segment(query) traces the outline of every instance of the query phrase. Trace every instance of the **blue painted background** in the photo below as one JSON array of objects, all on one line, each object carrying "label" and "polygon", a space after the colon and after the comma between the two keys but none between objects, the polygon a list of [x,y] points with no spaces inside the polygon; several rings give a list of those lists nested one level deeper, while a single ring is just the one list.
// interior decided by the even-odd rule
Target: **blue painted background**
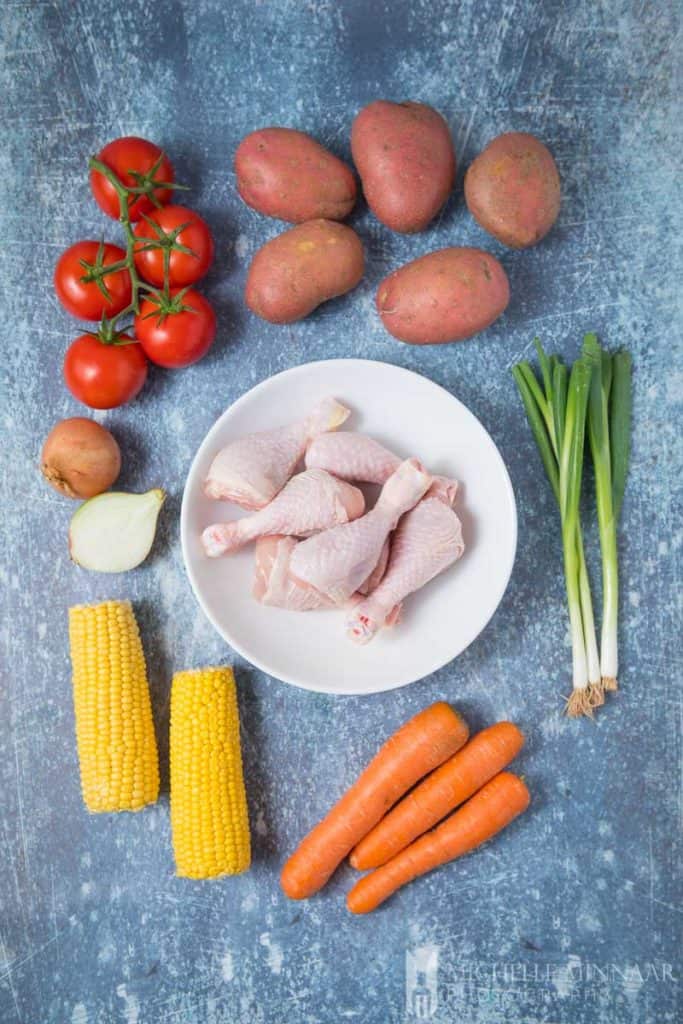
[{"label": "blue painted background", "polygon": [[[2,3],[0,292],[2,313],[2,687],[0,693],[0,1021],[25,1024],[358,1022],[377,1024],[414,1020],[405,980],[429,949],[438,960],[436,1021],[487,1024],[661,1024],[678,1018],[681,921],[677,816],[680,810],[681,338],[681,221],[674,188],[682,145],[674,70],[679,25],[674,2],[485,0],[253,2],[6,2]],[[231,658],[196,607],[181,566],[178,507],[191,456],[216,416],[251,385],[288,366],[330,356],[368,356],[420,370],[458,395],[487,425],[508,463],[520,508],[520,546],[511,586],[486,633],[452,665],[404,691],[362,699],[337,699],[300,692],[237,662],[254,851],[252,871],[240,878],[199,884],[174,878],[167,805],[168,693],[173,670]],[[111,138],[129,132],[161,142],[217,236],[217,261],[205,285],[221,324],[211,356],[185,373],[155,372],[139,401],[101,417],[122,442],[124,489],[166,486],[170,495],[154,557],[130,575],[108,578],[80,571],[68,562],[65,531],[74,506],[43,485],[36,467],[41,442],[55,420],[84,411],[61,384],[62,354],[77,328],[50,291],[58,253],[80,237],[118,236],[89,196],[85,159]],[[273,123],[304,128],[346,157],[352,117],[376,97],[421,99],[437,106],[449,120],[459,157],[458,187],[438,223],[416,238],[392,236],[360,208],[352,219],[368,249],[368,270],[361,287],[297,325],[273,327],[248,314],[240,297],[250,256],[281,227],[247,209],[236,196],[231,157],[242,135]],[[508,716],[524,727],[529,743],[519,763],[534,795],[533,809],[492,846],[409,887],[369,919],[352,919],[343,907],[352,872],[342,869],[323,893],[305,904],[288,903],[278,888],[278,870],[286,855],[399,722],[440,696],[456,703],[474,728]],[[623,514],[622,689],[593,723],[560,717],[570,666],[556,512],[510,379],[510,364],[528,354],[534,333],[570,360],[586,329],[633,351],[635,368],[633,463]],[[126,595],[134,600],[146,647],[165,787],[160,803],[138,815],[88,817],[80,801],[73,727],[65,609],[72,603]],[[377,281],[407,258],[446,244],[481,244],[502,258],[513,287],[509,311],[487,334],[461,345],[419,349],[400,345],[384,332],[372,306]],[[472,222],[462,203],[462,170],[491,137],[505,129],[531,130],[551,145],[561,170],[564,200],[558,225],[543,243],[529,252],[504,251]]]}]

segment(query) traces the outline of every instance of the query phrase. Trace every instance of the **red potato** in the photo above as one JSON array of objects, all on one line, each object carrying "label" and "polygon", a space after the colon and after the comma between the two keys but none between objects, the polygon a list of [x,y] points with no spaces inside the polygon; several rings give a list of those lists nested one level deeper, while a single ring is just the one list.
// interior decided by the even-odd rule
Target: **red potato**
[{"label": "red potato", "polygon": [[500,135],[487,146],[467,170],[464,187],[466,203],[472,215],[484,229],[504,244],[514,248],[526,248],[534,245],[545,236],[557,219],[560,206],[560,180],[556,164],[548,148],[533,135],[513,132]]},{"label": "red potato", "polygon": [[357,191],[356,180],[350,168],[307,134],[293,129],[278,127],[270,127],[250,133],[242,140],[235,154],[235,169],[239,194],[247,205],[264,214],[294,223],[299,223],[318,218],[341,220],[349,214],[355,203]]},{"label": "red potato", "polygon": [[246,304],[257,315],[273,323],[289,323],[304,318],[323,302],[348,292],[358,284],[364,273],[364,254],[362,244],[357,234],[350,228],[334,221],[319,219],[295,226],[267,242],[254,256],[249,270],[245,291]]},{"label": "red potato", "polygon": [[412,102],[397,103],[379,100],[365,107],[354,120],[351,137],[352,154],[361,179],[364,194],[371,210],[380,221],[392,230],[407,233],[418,232],[426,227],[446,201],[453,187],[456,171],[456,157],[448,125],[437,111],[424,104]]},{"label": "red potato", "polygon": [[492,324],[506,308],[509,300],[509,284],[504,269],[493,256],[480,249],[452,247],[427,254],[399,268],[381,282],[377,294],[377,307],[385,327],[396,339],[413,344],[447,343],[468,338]]}]

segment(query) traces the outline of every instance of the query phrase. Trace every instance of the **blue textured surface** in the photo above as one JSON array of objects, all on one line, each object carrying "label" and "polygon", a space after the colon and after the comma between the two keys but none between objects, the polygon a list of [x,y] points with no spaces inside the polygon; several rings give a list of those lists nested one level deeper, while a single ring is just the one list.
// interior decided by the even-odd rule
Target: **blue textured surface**
[{"label": "blue textured surface", "polygon": [[[680,606],[681,222],[674,191],[682,141],[675,105],[676,4],[582,0],[574,3],[503,0],[356,2],[11,2],[2,4],[0,289],[3,310],[2,617],[0,720],[0,1018],[4,1024],[105,1024],[410,1021],[420,1006],[405,984],[429,954],[438,959],[433,1020],[489,1024],[661,1024],[678,1018],[681,921],[677,816],[680,809]],[[231,656],[199,613],[182,570],[178,537],[178,505],[191,456],[213,420],[234,398],[271,373],[311,359],[347,355],[384,359],[424,372],[462,399],[489,427],[509,467],[520,505],[520,547],[511,586],[487,631],[457,662],[406,690],[363,700],[305,694],[238,663],[246,767],[254,840],[254,868],[244,877],[203,884],[174,878],[166,796],[139,815],[87,817],[78,790],[65,610],[70,603],[125,595],[134,599],[147,651],[166,791],[168,694],[172,671]],[[125,489],[164,485],[171,493],[154,557],[132,575],[110,578],[84,573],[68,563],[65,531],[74,506],[44,486],[35,467],[42,440],[56,419],[83,412],[61,384],[61,360],[77,325],[59,308],[49,283],[58,253],[80,237],[117,236],[89,197],[85,158],[113,136],[138,133],[162,142],[217,236],[218,255],[205,289],[219,311],[220,335],[211,357],[185,373],[155,372],[140,400],[101,418],[123,442]],[[424,99],[443,111],[453,131],[461,169],[455,192],[438,224],[417,238],[393,237],[362,210],[353,219],[368,248],[368,273],[357,291],[291,328],[266,325],[247,313],[240,298],[250,256],[280,226],[248,210],[236,197],[231,155],[244,133],[271,122],[306,129],[347,157],[350,122],[361,105],[376,97]],[[528,732],[528,746],[519,763],[535,796],[532,811],[487,849],[412,885],[370,919],[351,919],[342,905],[352,874],[345,867],[317,899],[293,905],[280,892],[277,873],[285,855],[396,725],[439,696],[455,702],[474,728],[508,716]],[[633,350],[635,366],[634,449],[621,538],[623,591],[621,691],[593,724],[560,717],[570,663],[555,509],[510,379],[510,364],[529,352],[534,332],[570,359],[587,329]],[[508,312],[486,335],[461,345],[427,349],[403,347],[384,332],[372,306],[379,278],[407,258],[450,243],[482,244],[503,258],[514,294]],[[504,251],[473,224],[462,203],[462,170],[490,137],[505,129],[531,130],[552,146],[562,174],[563,204],[558,226],[537,249],[518,253]]]}]

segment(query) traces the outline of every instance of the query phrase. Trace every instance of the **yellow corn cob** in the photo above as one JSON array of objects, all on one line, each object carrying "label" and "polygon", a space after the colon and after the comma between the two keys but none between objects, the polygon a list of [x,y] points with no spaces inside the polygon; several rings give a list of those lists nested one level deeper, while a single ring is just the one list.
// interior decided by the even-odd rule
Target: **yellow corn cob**
[{"label": "yellow corn cob", "polygon": [[199,879],[243,872],[249,867],[251,854],[248,813],[243,778],[239,731],[239,719],[233,671],[226,666],[175,673],[172,686],[170,736],[170,811],[175,859],[178,876]]},{"label": "yellow corn cob", "polygon": [[109,601],[97,605],[72,607],[69,611],[69,628],[73,676],[74,707],[83,799],[90,812],[137,810],[157,799],[159,786],[158,759],[144,657],[137,624],[130,601]]}]

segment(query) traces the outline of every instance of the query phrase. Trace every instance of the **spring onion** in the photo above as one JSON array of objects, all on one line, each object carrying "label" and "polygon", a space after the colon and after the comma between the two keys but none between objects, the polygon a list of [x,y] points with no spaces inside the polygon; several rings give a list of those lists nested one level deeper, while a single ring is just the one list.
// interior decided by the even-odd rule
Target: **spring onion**
[{"label": "spring onion", "polygon": [[[593,705],[594,686],[599,685],[595,632],[580,528],[579,507],[583,463],[586,415],[591,379],[591,366],[587,361],[580,359],[574,363],[569,379],[564,429],[560,450],[559,470],[560,484],[560,509],[566,586],[570,621],[573,663],[573,689],[567,705],[567,713],[572,716],[591,713]],[[585,600],[591,605],[590,616],[584,615]]]},{"label": "spring onion", "polygon": [[604,690],[617,690],[618,660],[617,628],[618,616],[618,578],[617,523],[624,491],[629,458],[630,436],[631,391],[630,387],[631,361],[628,352],[619,352],[612,356],[602,350],[595,334],[589,334],[584,337],[583,358],[589,361],[592,371],[587,421],[589,439],[595,472],[596,499],[602,561],[603,616],[601,638],[601,677]]},{"label": "spring onion", "polygon": [[541,373],[540,384],[528,362],[522,362],[513,367],[513,373],[547,475],[560,510],[563,549],[572,646],[573,674],[573,689],[566,708],[570,715],[588,714],[603,701],[600,680],[600,668],[589,579],[585,558],[579,511],[586,413],[591,377],[591,366],[586,360],[579,360],[570,373],[556,356],[548,357],[537,339],[536,345]]},{"label": "spring onion", "polygon": [[[563,552],[573,658],[573,690],[566,707],[569,716],[589,715],[604,702],[604,691],[617,689],[617,640],[618,578],[616,528],[624,492],[630,451],[631,387],[631,360],[628,352],[606,353],[594,334],[586,335],[582,353],[569,372],[557,356],[548,356],[537,339],[535,343],[540,367],[539,378],[527,361],[513,366],[513,373],[539,452],[560,511]],[[586,431],[588,435],[595,471],[597,508],[602,559],[603,615],[600,654],[597,645],[589,576],[585,556],[579,508]]]},{"label": "spring onion", "polygon": [[615,522],[618,522],[624,493],[630,453],[631,411],[631,371],[632,365],[630,353],[621,349],[612,356],[612,382],[610,392],[610,440],[613,502]]}]

